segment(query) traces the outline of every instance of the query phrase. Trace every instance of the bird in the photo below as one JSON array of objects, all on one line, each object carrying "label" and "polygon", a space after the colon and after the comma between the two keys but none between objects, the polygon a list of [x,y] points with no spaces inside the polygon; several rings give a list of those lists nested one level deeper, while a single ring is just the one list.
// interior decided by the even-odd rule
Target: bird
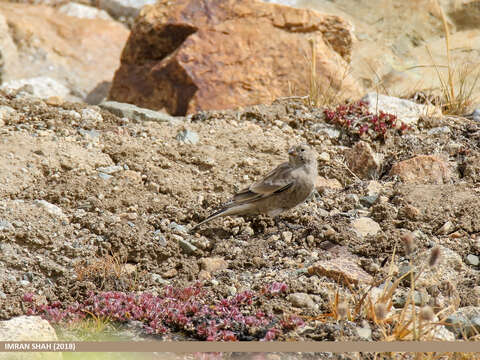
[{"label": "bird", "polygon": [[316,153],[307,144],[300,144],[290,148],[288,151],[289,160],[281,164],[271,171],[261,180],[241,190],[234,195],[229,202],[225,203],[221,209],[209,215],[206,219],[194,226],[190,231],[194,230],[200,226],[216,218],[224,216],[231,216],[254,215],[265,214],[269,216],[274,217],[287,210],[291,209],[304,202],[310,195],[314,191],[316,178],[318,173]]}]

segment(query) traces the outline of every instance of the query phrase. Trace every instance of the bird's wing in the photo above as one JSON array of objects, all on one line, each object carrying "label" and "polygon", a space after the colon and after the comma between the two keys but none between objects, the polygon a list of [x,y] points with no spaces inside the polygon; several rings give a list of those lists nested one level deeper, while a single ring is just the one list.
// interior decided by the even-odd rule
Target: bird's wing
[{"label": "bird's wing", "polygon": [[290,175],[292,168],[288,163],[283,163],[266,175],[264,179],[240,191],[233,196],[232,202],[236,204],[243,203],[247,203],[271,196],[272,195],[286,190],[294,184],[295,180]]}]

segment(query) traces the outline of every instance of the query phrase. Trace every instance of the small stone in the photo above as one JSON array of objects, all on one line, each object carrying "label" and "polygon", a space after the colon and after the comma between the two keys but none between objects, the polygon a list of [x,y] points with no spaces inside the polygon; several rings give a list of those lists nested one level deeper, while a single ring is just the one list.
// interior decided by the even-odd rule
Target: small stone
[{"label": "small stone", "polygon": [[408,204],[401,208],[399,212],[400,216],[404,216],[408,219],[412,220],[416,220],[420,217],[420,213],[421,214],[419,209],[409,204]]},{"label": "small stone", "polygon": [[434,115],[442,115],[435,107],[431,105],[418,104],[412,101],[408,100],[371,92],[366,95],[362,98],[362,101],[366,102],[368,106],[368,110],[372,113],[376,113],[380,111],[391,114],[396,115],[400,121],[408,125],[417,123],[420,116],[425,115],[429,116]]},{"label": "small stone", "polygon": [[366,188],[367,196],[372,196],[379,195],[383,189],[383,187],[381,183],[375,180],[370,180],[372,181],[369,181],[367,186]]},{"label": "small stone", "polygon": [[153,4],[157,1],[153,0],[100,0],[95,4],[98,4],[99,8],[103,9],[116,18],[124,17],[129,18],[133,18],[137,17],[144,6],[148,4]]},{"label": "small stone", "polygon": [[21,286],[25,287],[30,285],[30,282],[26,280],[20,280],[19,282]]},{"label": "small stone", "polygon": [[102,173],[107,174],[113,174],[117,172],[122,171],[124,170],[122,166],[121,166],[113,165],[115,166],[102,167],[98,167],[96,170]]},{"label": "small stone", "polygon": [[13,225],[9,222],[5,220],[1,219],[0,220],[0,231],[13,231],[14,229]]},{"label": "small stone", "polygon": [[198,275],[198,279],[204,281],[209,280],[211,279],[211,275],[208,271],[202,270],[201,269]]},{"label": "small stone", "polygon": [[184,252],[189,255],[192,255],[196,253],[198,249],[198,248],[186,240],[182,238],[178,238],[178,241],[179,245]]},{"label": "small stone", "polygon": [[427,132],[428,135],[432,136],[451,133],[451,131],[450,127],[446,126],[442,126],[444,127],[436,127],[429,130]]},{"label": "small stone", "polygon": [[438,157],[431,155],[419,155],[409,159],[395,163],[390,170],[389,176],[398,176],[403,182],[408,183],[437,184],[444,184],[449,182],[451,177],[451,173],[446,162]]},{"label": "small stone", "polygon": [[200,268],[206,271],[211,273],[222,270],[228,268],[228,262],[222,258],[220,257],[212,257],[210,258],[202,258],[200,261]]},{"label": "small stone", "polygon": [[455,227],[453,223],[450,221],[446,221],[442,227],[438,229],[436,233],[440,235],[445,235],[449,234],[454,231]]},{"label": "small stone", "polygon": [[254,234],[254,230],[249,226],[245,226],[247,227],[243,228],[242,233],[243,234],[249,236],[253,236]]},{"label": "small stone", "polygon": [[109,180],[114,176],[106,174],[101,172],[99,172],[98,175],[98,177],[104,180]]},{"label": "small stone", "polygon": [[281,235],[283,241],[288,244],[289,243],[291,243],[293,235],[292,232],[288,231],[283,231]]},{"label": "small stone", "polygon": [[380,225],[376,222],[370,218],[366,217],[360,217],[352,222],[352,226],[355,231],[362,237],[369,235],[376,235],[381,229]]},{"label": "small stone", "polygon": [[460,336],[464,335],[468,337],[480,333],[480,307],[468,306],[466,307],[460,308],[454,313],[450,315],[446,318],[444,322],[448,330],[449,330]]},{"label": "small stone", "polygon": [[370,196],[365,196],[360,198],[360,204],[368,208],[372,206],[376,201],[378,199],[378,195],[368,195]]},{"label": "small stone", "polygon": [[91,122],[95,124],[98,124],[103,122],[103,118],[101,114],[98,112],[90,108],[83,108],[81,112],[81,117],[82,121],[86,121]]},{"label": "small stone", "polygon": [[16,110],[10,107],[5,105],[1,105],[0,108],[0,126],[4,126],[5,124],[11,120],[15,121],[17,120],[19,116]]},{"label": "small stone", "polygon": [[161,232],[160,230],[156,230],[155,232],[154,230],[153,237],[155,241],[157,241],[160,246],[165,247],[167,244],[166,238],[165,237]]},{"label": "small stone", "polygon": [[480,122],[480,108],[478,108],[474,110],[471,116],[472,116],[472,119],[477,122]]},{"label": "small stone", "polygon": [[350,170],[362,179],[374,179],[379,177],[382,165],[383,160],[382,155],[378,154],[373,151],[368,143],[364,141],[360,141],[355,144],[353,148],[346,151],[345,156],[347,165]]},{"label": "small stone", "polygon": [[168,285],[169,283],[169,281],[162,278],[161,275],[154,273],[152,273],[151,276],[152,281],[155,283],[162,285]]},{"label": "small stone", "polygon": [[61,208],[44,200],[35,200],[34,202],[37,206],[42,207],[50,214],[54,216],[62,218],[66,218],[66,217]]},{"label": "small stone", "polygon": [[293,293],[288,296],[287,299],[294,306],[300,308],[307,308],[311,309],[315,308],[315,304],[311,296],[305,293]]},{"label": "small stone", "polygon": [[88,19],[96,19],[113,20],[106,11],[98,9],[94,7],[72,2],[59,6],[58,11],[68,16],[79,18]]},{"label": "small stone", "polygon": [[165,271],[162,275],[162,277],[167,279],[175,277],[178,273],[178,272],[175,268]]},{"label": "small stone", "polygon": [[6,299],[7,297],[5,293],[1,291],[0,292],[0,299]]},{"label": "small stone", "polygon": [[114,101],[105,101],[98,105],[104,109],[108,111],[121,118],[126,118],[132,120],[141,121],[145,121],[162,122],[175,123],[179,121],[176,118],[162,112],[150,110],[150,109],[141,108],[131,104],[118,102]]},{"label": "small stone", "polygon": [[468,254],[466,258],[466,263],[469,265],[476,267],[479,265],[480,261],[479,257],[475,255],[471,254]]},{"label": "small stone", "polygon": [[354,258],[353,254],[345,254],[341,255],[338,255],[331,260],[323,260],[316,263],[308,268],[307,271],[309,275],[315,275],[326,276],[341,282],[349,284],[365,283],[368,284],[372,281],[372,276],[360,267],[353,259]]},{"label": "small stone", "polygon": [[227,286],[227,291],[229,296],[235,296],[237,293],[237,291],[236,287],[232,286]]},{"label": "small stone", "polygon": [[181,142],[186,144],[190,144],[194,145],[198,143],[199,141],[199,137],[197,133],[186,129],[177,134],[176,139]]},{"label": "small stone", "polygon": [[340,182],[336,179],[328,179],[318,175],[315,183],[315,187],[317,191],[322,192],[326,189],[334,189],[338,190],[343,189],[343,187]]},{"label": "small stone", "polygon": [[159,184],[158,184],[154,182],[150,182],[147,186],[147,188],[150,192],[151,191],[155,193],[158,193],[160,189],[160,188]]},{"label": "small stone", "polygon": [[372,337],[372,331],[370,327],[358,327],[356,328],[358,336],[363,340],[367,340],[368,341],[372,340],[371,335]]},{"label": "small stone", "polygon": [[321,152],[323,153],[320,153],[317,160],[325,162],[329,162],[331,159],[330,154],[326,152]]},{"label": "small stone", "polygon": [[53,96],[57,96],[65,98],[70,94],[70,90],[64,85],[58,81],[54,79],[47,77],[41,76],[43,77],[35,77],[22,79],[12,80],[3,83],[0,87],[2,89],[11,89],[16,90],[23,91],[31,95],[42,99],[46,99]]},{"label": "small stone", "polygon": [[173,231],[179,233],[188,233],[188,231],[186,227],[182,225],[180,225],[174,222],[172,222],[169,224],[169,228]]}]

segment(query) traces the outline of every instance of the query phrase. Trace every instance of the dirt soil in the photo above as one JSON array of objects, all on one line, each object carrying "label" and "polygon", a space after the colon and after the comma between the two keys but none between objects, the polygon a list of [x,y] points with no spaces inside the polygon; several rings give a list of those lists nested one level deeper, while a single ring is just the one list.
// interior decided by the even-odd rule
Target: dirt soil
[{"label": "dirt soil", "polygon": [[[147,291],[155,293],[167,284],[182,287],[201,280],[211,300],[230,296],[243,290],[261,290],[267,283],[284,282],[288,287],[288,294],[257,304],[259,309],[276,313],[292,313],[313,318],[331,311],[330,305],[336,290],[346,297],[361,285],[347,287],[335,277],[309,274],[304,270],[317,261],[334,259],[340,248],[352,256],[363,270],[373,276],[388,271],[382,263],[395,250],[402,257],[401,235],[408,230],[417,232],[417,254],[439,244],[459,255],[463,262],[448,280],[454,279],[461,306],[478,305],[476,297],[471,294],[472,287],[479,284],[479,269],[464,263],[467,254],[480,255],[480,124],[464,118],[425,119],[407,134],[394,134],[384,142],[372,141],[372,148],[384,156],[383,169],[377,181],[383,201],[365,207],[359,199],[367,195],[371,181],[357,179],[344,164],[345,153],[358,140],[346,134],[330,138],[323,129],[330,129],[325,123],[322,109],[310,109],[298,100],[282,100],[273,104],[228,111],[199,113],[175,123],[138,122],[114,116],[98,107],[74,103],[51,105],[32,98],[0,94],[0,103],[16,110],[0,129],[0,319],[7,319],[23,313],[22,296],[31,291],[47,302],[58,300],[66,304],[82,300],[89,291]],[[203,219],[224,202],[237,190],[260,178],[275,166],[286,160],[288,147],[306,141],[320,154],[319,174],[328,179],[337,179],[341,187],[323,187],[304,204],[280,216],[278,224],[268,217],[216,219],[193,234],[184,231]],[[447,160],[453,174],[451,183],[438,185],[405,184],[387,176],[392,164],[419,154],[438,154]],[[376,235],[360,236],[352,227],[352,221],[361,214],[369,216],[382,228]],[[322,340],[336,339],[340,329],[326,322],[313,332],[295,334],[296,338]],[[228,268],[209,273],[202,270],[203,258],[223,257]],[[288,299],[289,293],[308,293],[316,305],[296,308]],[[198,134],[198,144],[187,144],[176,139],[177,134],[185,128]],[[449,220],[455,228],[447,234],[437,232]],[[118,165],[108,177],[96,169]],[[179,243],[186,240],[197,249],[186,251]],[[450,132],[430,132],[444,126],[449,126]],[[354,331],[343,334],[353,340],[358,338]],[[411,207],[418,209],[418,216],[410,216]]]}]

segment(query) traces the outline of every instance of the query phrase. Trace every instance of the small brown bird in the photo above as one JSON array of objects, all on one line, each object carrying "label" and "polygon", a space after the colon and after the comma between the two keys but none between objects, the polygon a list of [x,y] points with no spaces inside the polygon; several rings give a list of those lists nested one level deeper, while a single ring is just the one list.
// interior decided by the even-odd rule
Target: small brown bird
[{"label": "small brown bird", "polygon": [[221,216],[240,215],[251,215],[266,214],[273,217],[302,203],[307,199],[314,189],[317,172],[317,161],[315,152],[306,145],[303,144],[292,147],[288,152],[290,161],[283,163],[266,175],[264,179],[238,192],[228,203],[224,204],[223,208],[215,212],[191,229],[192,230],[203,224]]}]

